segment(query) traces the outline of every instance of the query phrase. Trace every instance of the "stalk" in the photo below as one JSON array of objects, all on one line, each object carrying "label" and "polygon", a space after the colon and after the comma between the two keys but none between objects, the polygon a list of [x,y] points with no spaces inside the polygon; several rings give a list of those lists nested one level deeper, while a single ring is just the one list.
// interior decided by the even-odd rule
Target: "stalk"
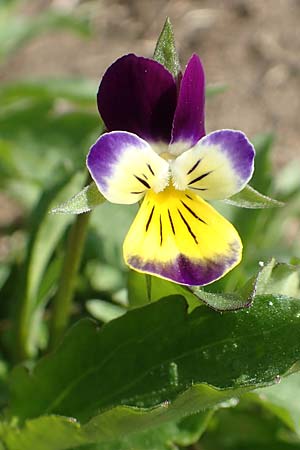
[{"label": "stalk", "polygon": [[85,213],[77,216],[75,221],[71,228],[69,235],[66,252],[63,264],[61,276],[58,287],[58,289],[53,301],[53,306],[52,317],[50,325],[50,349],[54,348],[60,340],[68,325],[70,316],[77,275],[80,264],[86,236],[90,215],[90,213]]}]

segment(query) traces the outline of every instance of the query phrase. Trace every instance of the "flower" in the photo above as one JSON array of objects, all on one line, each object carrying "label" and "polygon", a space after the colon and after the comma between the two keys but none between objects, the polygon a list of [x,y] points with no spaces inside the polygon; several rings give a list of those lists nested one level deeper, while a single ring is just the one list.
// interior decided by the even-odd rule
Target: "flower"
[{"label": "flower", "polygon": [[110,202],[122,204],[132,204],[143,200],[140,208],[125,239],[123,250],[125,262],[132,268],[138,271],[155,275],[184,285],[205,285],[219,279],[240,262],[242,253],[242,244],[236,229],[210,205],[205,200],[225,199],[240,191],[247,183],[253,174],[254,148],[242,132],[233,130],[221,130],[205,135],[204,122],[205,85],[203,68],[198,55],[191,56],[181,80],[178,94],[175,78],[160,64],[153,60],[129,54],[120,58],[108,68],[101,81],[98,93],[98,107],[108,132],[101,136],[91,148],[87,158],[87,167],[100,192]]}]

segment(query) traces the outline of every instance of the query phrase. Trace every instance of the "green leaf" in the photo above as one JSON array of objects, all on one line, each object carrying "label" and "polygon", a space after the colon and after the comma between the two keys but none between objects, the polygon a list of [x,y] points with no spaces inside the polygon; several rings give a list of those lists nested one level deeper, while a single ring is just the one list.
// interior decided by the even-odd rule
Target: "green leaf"
[{"label": "green leaf", "polygon": [[262,268],[258,276],[256,287],[256,291],[257,295],[266,294],[284,295],[288,297],[300,298],[300,266],[283,263],[279,263],[273,258],[267,263],[262,265]]},{"label": "green leaf", "polygon": [[299,400],[300,384],[300,376],[298,372],[281,381],[278,380],[279,384],[266,388],[257,390],[257,398],[254,393],[252,397],[260,402],[269,410],[280,418],[283,422],[300,436],[300,404]]},{"label": "green leaf", "polygon": [[[240,288],[238,292],[228,293],[208,292],[202,288],[196,287],[190,288],[193,293],[203,302],[210,307],[217,311],[237,311],[237,310],[250,307],[257,293],[257,286],[260,279],[261,281],[261,272],[263,269],[261,268],[256,275],[248,280],[244,286]],[[263,290],[260,294],[264,294]]]},{"label": "green leaf", "polygon": [[255,161],[255,170],[252,179],[251,183],[255,186],[256,189],[260,190],[269,194],[272,186],[273,181],[271,159],[271,151],[273,146],[274,140],[274,135],[270,133],[264,133],[266,134],[257,135],[253,140],[253,144],[255,148],[256,152]]},{"label": "green leaf", "polygon": [[229,198],[224,201],[229,204],[240,207],[245,208],[256,209],[260,209],[276,207],[280,207],[284,206],[284,203],[271,198],[260,193],[250,186],[248,184],[243,190]]},{"label": "green leaf", "polygon": [[29,373],[24,367],[17,367],[10,378],[12,399],[10,415],[18,417],[20,421],[46,414],[57,414],[73,417],[88,425],[90,432],[102,429],[103,439],[113,439],[117,429],[120,435],[161,424],[218,404],[233,396],[239,396],[242,392],[276,382],[278,376],[283,376],[300,358],[300,301],[295,299],[272,296],[257,296],[251,309],[220,314],[202,305],[187,315],[187,303],[180,296],[172,296],[130,312],[98,329],[92,321],[80,321],[69,333],[57,351],[43,359]]},{"label": "green leaf", "polygon": [[[53,186],[43,193],[33,212],[31,219],[31,227],[29,235],[29,240],[26,257],[23,269],[24,284],[21,289],[18,285],[19,303],[20,311],[17,312],[19,318],[24,324],[24,332],[29,335],[27,344],[29,354],[36,353],[36,342],[38,325],[33,327],[33,323],[37,324],[36,316],[40,325],[42,319],[41,312],[36,309],[40,307],[42,301],[41,294],[49,292],[49,284],[44,292],[42,285],[45,282],[50,281],[47,274],[49,262],[61,238],[67,227],[71,222],[72,216],[63,216],[58,218],[48,214],[49,208],[76,189],[83,183],[83,174],[78,174],[71,177],[65,177]],[[20,323],[16,321],[16,330]],[[34,315],[37,311],[38,315]]]},{"label": "green leaf", "polygon": [[212,293],[204,291],[200,289],[193,289],[193,293],[202,301],[210,307],[218,311],[235,311],[240,309],[249,307],[252,303],[254,294],[248,297],[243,297],[237,294],[231,293],[233,294],[227,293]]},{"label": "green leaf", "polygon": [[69,200],[56,207],[50,211],[53,214],[78,214],[85,213],[92,210],[97,206],[105,201],[105,199],[99,191],[95,183],[93,182],[87,186],[81,191]]},{"label": "green leaf", "polygon": [[161,64],[176,78],[177,78],[181,71],[180,64],[176,48],[175,43],[174,35],[172,25],[170,20],[167,16],[164,26],[157,42],[153,58]]},{"label": "green leaf", "polygon": [[[31,450],[37,448],[40,450],[62,450],[80,447],[85,449],[102,450],[171,450],[170,444],[190,445],[196,442],[200,437],[207,426],[212,415],[213,411],[201,412],[192,416],[183,419],[178,422],[171,422],[162,426],[158,426],[153,429],[137,433],[121,438],[118,432],[116,432],[115,439],[110,442],[103,442],[103,429],[95,429],[89,434],[89,427],[80,425],[75,419],[56,416],[49,416],[27,421],[25,427],[22,429],[6,424],[0,425],[0,437],[4,440],[6,450]],[[102,442],[98,445],[91,445],[99,441]],[[42,441],[39,436],[43,436]]]},{"label": "green leaf", "polygon": [[299,176],[300,170],[300,159],[294,158],[286,164],[277,174],[276,172],[276,177],[274,181],[275,187],[276,192],[280,192],[284,197],[288,199],[292,197],[299,192],[300,184],[300,180]]},{"label": "green leaf", "polygon": [[98,291],[108,291],[113,292],[119,289],[123,286],[123,279],[122,274],[118,268],[113,265],[104,264],[99,263],[99,260],[90,259],[87,263],[86,268],[86,276],[93,290]]},{"label": "green leaf", "polygon": [[55,203],[65,196],[70,194],[72,190],[77,188],[82,184],[83,174],[77,174],[67,180],[64,179],[53,187],[45,192],[42,196],[34,212],[31,222],[32,226],[30,234],[31,239],[29,244],[28,255],[28,279],[27,283],[28,295],[34,300],[36,298],[40,284],[43,278],[43,275],[51,256],[67,226],[71,223],[72,218],[64,217],[59,219],[48,214],[49,209]]},{"label": "green leaf", "polygon": [[60,99],[64,99],[77,104],[82,105],[93,106],[95,102],[95,97],[97,90],[97,84],[90,80],[75,78],[71,78],[67,79],[57,79],[35,80],[31,80],[3,83],[0,88],[0,98],[2,107],[20,100],[27,100],[50,101]]},{"label": "green leaf", "polygon": [[92,316],[98,320],[100,320],[105,323],[117,318],[125,314],[126,310],[119,306],[108,302],[103,300],[91,299],[86,302],[86,307],[88,311]]},{"label": "green leaf", "polygon": [[257,402],[257,397],[252,394],[246,394],[237,404],[234,408],[220,409],[214,416],[212,424],[203,437],[201,441],[201,448],[208,450],[269,450],[299,450],[297,443],[300,439],[288,429],[274,414],[270,414],[270,411],[266,411],[262,404]]}]

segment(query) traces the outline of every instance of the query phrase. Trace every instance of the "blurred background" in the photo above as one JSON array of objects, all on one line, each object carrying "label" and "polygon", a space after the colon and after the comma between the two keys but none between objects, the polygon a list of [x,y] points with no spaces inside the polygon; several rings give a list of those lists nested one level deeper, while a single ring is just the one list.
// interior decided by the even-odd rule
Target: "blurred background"
[{"label": "blurred background", "polygon": [[[206,109],[207,132],[222,128],[242,129],[255,144],[257,152],[255,175],[251,183],[257,190],[288,202],[285,208],[260,211],[242,210],[219,203],[218,207],[235,225],[242,236],[245,248],[243,263],[223,280],[208,288],[214,290],[223,289],[230,291],[243,284],[257,269],[259,260],[266,260],[273,256],[282,261],[295,261],[300,253],[300,134],[299,125],[300,103],[300,0],[177,0],[173,1],[107,0],[0,0],[0,294],[2,301],[0,312],[0,329],[9,330],[19,305],[28,296],[41,328],[57,286],[68,229],[75,217],[48,215],[49,210],[78,192],[84,184],[85,157],[90,146],[104,129],[95,106],[97,88],[103,72],[116,58],[129,52],[151,57],[166,17],[170,15],[183,68],[193,51],[201,55],[206,71],[207,84],[211,87]],[[92,219],[76,292],[75,318],[88,312],[99,318],[102,313],[100,302],[97,315],[88,300],[93,299],[126,305],[127,273],[122,256],[122,241],[136,211],[136,207],[104,204],[93,212]],[[16,294],[16,281],[21,278],[25,288]],[[46,344],[40,334],[34,350]]]},{"label": "blurred background", "polygon": [[[20,27],[24,26],[23,22],[37,18],[42,14],[58,13],[72,17],[78,21],[87,19],[91,33],[83,39],[78,34],[70,33],[71,23],[52,24],[44,22],[44,30],[41,23],[39,33],[30,37],[1,67],[0,81],[15,80],[22,78],[76,77],[86,77],[98,81],[108,65],[119,56],[132,51],[139,55],[152,56],[155,44],[166,17],[171,17],[183,67],[193,52],[199,53],[204,63],[209,84],[219,83],[228,85],[228,90],[207,105],[207,129],[211,130],[225,127],[243,129],[249,136],[266,131],[275,131],[277,135],[275,146],[276,161],[279,165],[299,153],[300,65],[300,0],[181,0],[170,1],[154,0],[150,2],[138,0],[31,0],[20,2],[16,12],[19,16]],[[9,28],[10,40],[15,39],[14,33],[21,30]],[[6,0],[1,3],[13,3]]]},{"label": "blurred background", "polygon": [[[282,275],[285,281],[283,294],[298,298],[300,293],[298,270],[300,261],[300,1],[296,0],[178,0],[170,1],[150,0],[0,0],[0,409],[7,406],[8,398],[7,382],[14,362],[27,358],[32,362],[48,350],[49,342],[49,323],[53,314],[52,304],[62,272],[64,254],[70,228],[77,218],[71,215],[52,215],[48,212],[81,190],[86,182],[85,159],[89,148],[104,129],[96,107],[96,94],[99,82],[106,68],[118,57],[129,52],[151,57],[167,15],[171,18],[183,68],[193,51],[200,55],[204,64],[208,86],[206,113],[207,132],[223,128],[242,129],[254,143],[257,153],[255,174],[250,184],[260,192],[286,202],[283,208],[256,210],[238,208],[219,202],[216,206],[238,229],[244,245],[244,256],[241,264],[221,280],[205,288],[209,291],[234,292],[255,275],[262,264],[274,256],[277,260],[297,265]],[[71,321],[88,316],[104,323],[124,313],[129,307],[136,306],[130,295],[130,283],[146,282],[142,276],[129,274],[122,257],[122,242],[136,211],[136,205],[112,205],[105,203],[93,211],[76,286]],[[263,396],[246,397],[236,409],[230,404],[217,415],[204,441],[204,446],[195,448],[228,450],[299,449],[299,441],[290,432],[293,427],[282,411],[283,404],[292,410],[299,429],[299,403],[294,391],[300,387],[298,376],[276,386],[273,409]],[[167,295],[176,287],[167,282],[163,282]],[[291,447],[276,440],[279,435],[291,443]]]}]

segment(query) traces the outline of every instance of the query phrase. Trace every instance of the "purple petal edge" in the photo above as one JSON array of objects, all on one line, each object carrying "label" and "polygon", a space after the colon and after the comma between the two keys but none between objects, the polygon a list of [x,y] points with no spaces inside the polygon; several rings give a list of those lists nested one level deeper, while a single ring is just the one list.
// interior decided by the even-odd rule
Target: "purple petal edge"
[{"label": "purple petal edge", "polygon": [[243,132],[236,130],[224,129],[226,130],[220,130],[213,132],[202,138],[199,144],[207,146],[219,146],[222,152],[224,152],[230,161],[239,179],[241,189],[251,179],[254,169],[254,163],[255,151],[254,147]]},{"label": "purple petal edge", "polygon": [[115,166],[122,155],[126,150],[130,146],[138,148],[148,148],[148,143],[132,133],[115,131],[115,132],[106,133],[101,136],[90,149],[87,159],[87,167],[93,179],[101,192],[105,195],[107,188],[107,182],[115,170]]},{"label": "purple petal edge", "polygon": [[209,284],[220,278],[232,267],[237,264],[240,258],[240,246],[236,242],[231,245],[231,257],[221,257],[217,260],[213,261],[206,261],[205,265],[192,261],[184,255],[180,254],[173,263],[165,264],[149,261],[143,262],[138,256],[134,256],[129,259],[128,262],[130,266],[138,270],[165,278],[180,284],[191,286],[201,286]]},{"label": "purple petal edge", "polygon": [[205,103],[205,76],[203,66],[199,57],[195,53],[190,59],[188,63],[181,82],[178,100],[173,123],[172,136],[171,143],[175,143],[179,141],[188,142],[192,146],[196,144],[205,134],[205,113],[204,109]]},{"label": "purple petal edge", "polygon": [[173,76],[160,64],[156,61],[132,54],[128,54],[120,58],[111,65],[105,73],[100,84],[97,99],[99,111],[108,131],[121,130],[132,132],[143,138],[152,141],[163,141],[169,143],[171,138],[172,123],[176,106],[176,85]]}]

